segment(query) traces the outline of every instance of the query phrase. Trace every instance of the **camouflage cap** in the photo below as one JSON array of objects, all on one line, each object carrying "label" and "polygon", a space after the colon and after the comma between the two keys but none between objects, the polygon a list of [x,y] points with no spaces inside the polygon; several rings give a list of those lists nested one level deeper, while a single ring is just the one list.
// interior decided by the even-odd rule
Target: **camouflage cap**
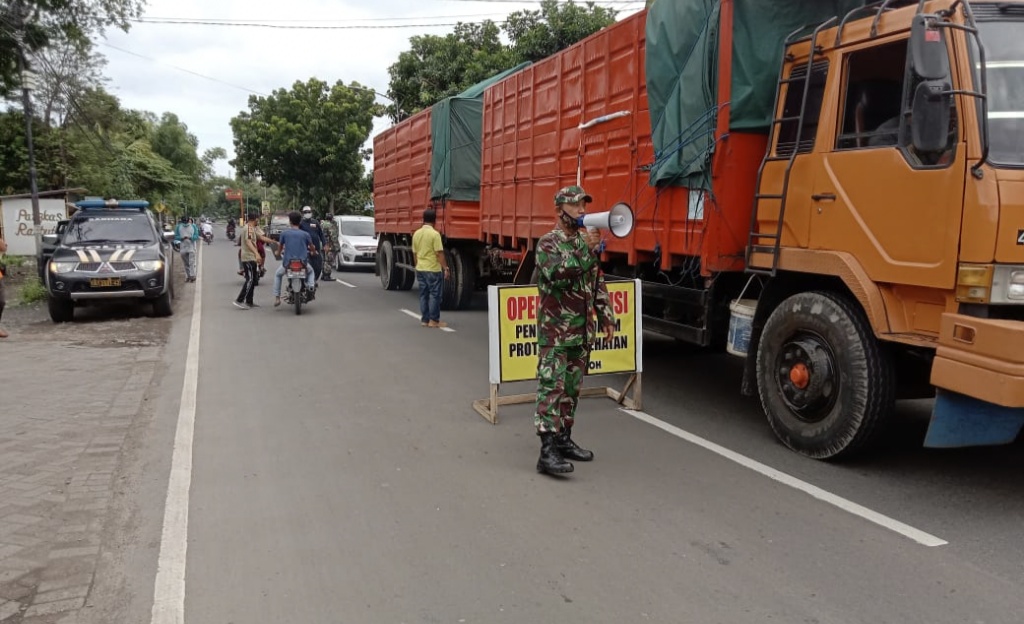
[{"label": "camouflage cap", "polygon": [[588,203],[593,201],[592,197],[584,191],[582,187],[574,185],[560,189],[555,197],[555,205],[566,203],[586,202]]}]

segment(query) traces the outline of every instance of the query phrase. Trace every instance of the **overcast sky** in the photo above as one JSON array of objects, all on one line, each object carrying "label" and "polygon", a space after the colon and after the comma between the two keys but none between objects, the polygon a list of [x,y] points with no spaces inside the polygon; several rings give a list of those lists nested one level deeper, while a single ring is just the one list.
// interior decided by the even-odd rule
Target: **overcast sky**
[{"label": "overcast sky", "polygon": [[[223,147],[232,159],[234,155],[229,120],[247,108],[247,98],[253,94],[266,95],[279,88],[290,88],[295,81],[315,77],[330,83],[355,81],[386,94],[389,80],[387,69],[409,46],[409,37],[419,34],[445,35],[455,22],[499,21],[513,11],[539,8],[539,3],[495,0],[148,0],[143,18],[240,23],[271,23],[284,29],[225,25],[134,23],[128,33],[110,29],[98,47],[108,60],[109,90],[119,98],[124,108],[176,113],[200,141],[200,153],[212,147]],[[621,18],[643,7],[643,1],[605,0],[598,4],[619,9]],[[234,172],[224,161],[217,164],[218,174],[231,176]],[[390,125],[382,118],[375,120],[374,135]],[[357,28],[312,29],[297,26],[325,26]]]}]

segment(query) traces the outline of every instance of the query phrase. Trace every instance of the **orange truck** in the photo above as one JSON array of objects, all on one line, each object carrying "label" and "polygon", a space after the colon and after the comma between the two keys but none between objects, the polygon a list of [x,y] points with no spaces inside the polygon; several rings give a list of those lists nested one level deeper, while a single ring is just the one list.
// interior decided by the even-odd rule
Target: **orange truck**
[{"label": "orange truck", "polygon": [[[664,0],[538,63],[482,86],[478,191],[468,205],[447,195],[433,170],[405,176],[374,175],[380,245],[399,258],[416,223],[395,226],[400,209],[414,222],[428,203],[438,208],[439,223],[460,223],[459,233],[442,231],[457,269],[446,287],[448,308],[466,305],[469,293],[489,283],[528,279],[534,242],[554,224],[554,190],[577,181],[594,197],[595,212],[624,201],[634,208],[635,227],[626,238],[609,238],[601,259],[607,274],[643,280],[644,328],[746,358],[741,391],[758,394],[771,428],[783,443],[810,458],[833,459],[851,456],[882,436],[896,399],[936,396],[925,445],[937,447],[1000,444],[1015,440],[1024,424],[1024,41],[1024,2],[955,0],[809,3],[738,0]],[[377,162],[412,162],[414,141],[394,141],[417,117],[388,130],[375,144]],[[427,133],[417,151],[444,162],[453,142]],[[378,253],[383,285],[398,273],[411,285],[411,265],[390,264]]]}]

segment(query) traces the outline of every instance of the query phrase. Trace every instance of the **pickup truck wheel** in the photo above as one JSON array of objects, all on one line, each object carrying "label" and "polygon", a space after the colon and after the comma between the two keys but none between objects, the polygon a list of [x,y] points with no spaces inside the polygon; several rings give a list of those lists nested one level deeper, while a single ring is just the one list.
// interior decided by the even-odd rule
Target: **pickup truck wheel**
[{"label": "pickup truck wheel", "polygon": [[152,303],[154,315],[158,317],[167,317],[173,314],[171,287],[169,286],[165,292],[157,298]]},{"label": "pickup truck wheel", "polygon": [[55,323],[73,322],[74,312],[74,303],[70,301],[59,300],[51,297],[48,300],[48,309],[51,319]]},{"label": "pickup truck wheel", "polygon": [[894,404],[894,374],[889,357],[876,339],[866,318],[849,300],[837,294],[825,292],[807,292],[788,297],[772,312],[765,325],[758,347],[756,366],[758,390],[762,405],[774,433],[788,448],[815,459],[845,459],[868,447],[878,436]]},{"label": "pickup truck wheel", "polygon": [[396,266],[394,245],[389,241],[386,240],[381,243],[378,253],[377,261],[381,284],[385,290],[392,291],[399,289],[403,271]]}]

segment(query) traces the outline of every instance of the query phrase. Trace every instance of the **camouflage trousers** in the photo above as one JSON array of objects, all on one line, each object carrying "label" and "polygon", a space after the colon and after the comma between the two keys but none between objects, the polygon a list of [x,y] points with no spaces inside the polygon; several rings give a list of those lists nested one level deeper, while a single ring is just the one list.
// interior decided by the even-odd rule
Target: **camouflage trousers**
[{"label": "camouflage trousers", "polygon": [[534,423],[539,433],[558,433],[564,428],[572,426],[577,405],[584,371],[587,364],[587,352],[584,346],[568,347],[546,346],[540,348],[538,366],[538,385]]}]

